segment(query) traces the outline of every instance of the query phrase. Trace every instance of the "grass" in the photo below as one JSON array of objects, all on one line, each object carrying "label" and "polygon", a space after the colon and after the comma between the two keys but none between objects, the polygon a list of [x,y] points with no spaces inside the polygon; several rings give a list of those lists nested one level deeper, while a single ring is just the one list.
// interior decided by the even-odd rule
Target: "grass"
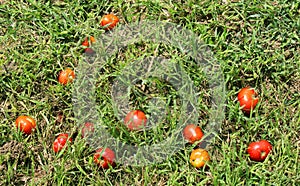
[{"label": "grass", "polygon": [[[0,106],[0,185],[7,185],[300,185],[300,157],[300,103],[300,39],[300,6],[298,1],[206,1],[189,0],[185,1],[98,1],[1,1],[0,8]],[[81,43],[86,36],[104,33],[98,24],[103,14],[114,12],[120,19],[120,25],[140,20],[167,20],[189,29],[199,35],[200,39],[210,47],[221,66],[226,84],[226,118],[218,135],[207,149],[212,159],[205,169],[196,170],[189,163],[189,154],[194,146],[188,145],[160,163],[146,166],[134,166],[119,164],[114,168],[103,170],[93,164],[93,150],[79,136],[77,123],[73,112],[72,93],[75,84],[64,86],[57,83],[57,73],[68,66],[75,70],[83,59]],[[150,93],[163,98],[171,104],[170,110],[175,116],[165,119],[171,124],[165,125],[162,121],[158,130],[149,134],[129,133],[121,124],[113,113],[111,90],[112,83],[126,65],[145,56],[151,56],[159,48],[159,54],[184,62],[190,60],[175,49],[153,43],[129,46],[115,55],[103,69],[102,75],[98,78],[96,96],[102,122],[109,127],[113,135],[133,144],[153,143],[162,140],[172,133],[172,122],[175,122],[177,98],[176,91],[164,82],[153,79],[143,83],[151,89]],[[200,75],[202,71],[185,64],[185,69],[193,80],[199,94],[200,125],[205,129],[210,109],[209,100],[204,77]],[[249,117],[242,113],[235,99],[239,89],[248,85],[254,87],[259,93],[261,101]],[[273,150],[264,163],[251,162],[246,152],[247,144],[262,138],[269,140],[273,145]],[[25,136],[15,130],[14,123],[16,117],[23,114],[33,116],[38,122],[37,130],[33,135]],[[57,134],[64,132],[70,133],[74,139],[74,143],[64,152],[56,155],[52,150],[52,144]],[[144,88],[136,87],[130,98],[130,105],[134,108],[149,109],[147,93]],[[56,117],[63,112],[63,121],[58,121]]]}]

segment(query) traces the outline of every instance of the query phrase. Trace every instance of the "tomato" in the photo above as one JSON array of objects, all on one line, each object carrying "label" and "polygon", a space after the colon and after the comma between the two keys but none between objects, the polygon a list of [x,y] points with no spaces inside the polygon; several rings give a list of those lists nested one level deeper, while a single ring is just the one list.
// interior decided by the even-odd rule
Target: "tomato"
[{"label": "tomato", "polygon": [[243,88],[242,88],[238,94],[238,100],[243,111],[247,113],[250,113],[251,110],[254,109],[257,104],[259,100],[258,95],[253,88],[247,87]]},{"label": "tomato", "polygon": [[66,70],[62,70],[59,74],[58,79],[59,83],[60,83],[64,85],[65,85],[70,82],[72,82],[75,78],[75,73],[72,69],[68,68],[64,69]]},{"label": "tomato", "polygon": [[36,127],[36,122],[32,117],[28,116],[20,116],[16,119],[15,123],[17,128],[24,133],[28,135],[32,133],[32,132]]},{"label": "tomato", "polygon": [[57,153],[63,149],[66,145],[67,141],[72,142],[72,138],[69,138],[68,134],[64,133],[61,134],[57,137],[53,143],[53,149],[55,153]]},{"label": "tomato", "polygon": [[94,162],[99,166],[105,169],[108,169],[109,167],[110,166],[108,165],[115,166],[115,155],[114,151],[113,151],[109,148],[102,149],[104,148],[99,148],[94,155]]},{"label": "tomato", "polygon": [[82,138],[84,138],[94,132],[95,128],[94,129],[94,124],[89,122],[86,122],[83,127],[81,131]]},{"label": "tomato", "polygon": [[91,48],[86,48],[85,47],[84,52],[89,55],[95,54],[95,51]]},{"label": "tomato", "polygon": [[88,38],[84,38],[86,39],[82,42],[82,45],[88,47],[89,45],[89,43]]},{"label": "tomato", "polygon": [[187,140],[192,144],[197,141],[201,140],[201,139],[204,135],[200,127],[193,124],[190,124],[186,126],[183,131],[183,137]]},{"label": "tomato", "polygon": [[250,158],[251,160],[260,162],[264,161],[272,149],[272,145],[266,140],[261,140],[259,141],[250,143],[248,147],[247,152],[250,156]]},{"label": "tomato", "polygon": [[125,118],[124,121],[125,124],[129,130],[139,130],[145,127],[146,125],[147,120],[146,116],[144,112],[140,110],[135,110],[130,112],[129,112]]},{"label": "tomato", "polygon": [[104,15],[101,20],[100,25],[101,23],[101,26],[105,27],[105,30],[110,30],[114,28],[117,24],[119,22],[119,18],[113,14],[106,14],[108,15]]},{"label": "tomato", "polygon": [[206,162],[208,162],[210,159],[210,157],[207,151],[203,149],[198,148],[193,150],[190,156],[190,163],[196,168],[200,168],[204,166]]},{"label": "tomato", "polygon": [[[88,38],[85,38],[85,39],[82,43],[83,46],[89,47],[90,45]],[[95,38],[92,36],[90,36],[90,40],[91,44],[92,44],[96,42]]]},{"label": "tomato", "polygon": [[95,38],[92,36],[90,36],[90,39],[86,38],[85,39],[82,43],[83,47],[84,46],[88,48],[83,49],[85,50],[83,51],[87,54],[94,54],[95,52],[93,49],[89,48],[88,47],[90,46],[90,42],[92,44],[96,42]]}]

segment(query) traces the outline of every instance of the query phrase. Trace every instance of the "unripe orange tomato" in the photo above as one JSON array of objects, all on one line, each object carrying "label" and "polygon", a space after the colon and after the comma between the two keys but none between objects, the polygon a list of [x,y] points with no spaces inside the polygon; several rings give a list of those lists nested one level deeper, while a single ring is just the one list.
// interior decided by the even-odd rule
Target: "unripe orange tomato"
[{"label": "unripe orange tomato", "polygon": [[16,119],[15,124],[16,122],[16,126],[19,130],[28,135],[32,133],[32,132],[36,127],[36,122],[32,117],[28,116],[20,116]]},{"label": "unripe orange tomato", "polygon": [[210,157],[207,151],[203,149],[197,148],[199,149],[194,149],[191,154],[190,157],[190,163],[196,168],[200,168],[204,166],[206,162],[208,162],[210,159]]},{"label": "unripe orange tomato", "polygon": [[90,44],[88,38],[85,38],[85,39],[82,43],[83,46],[89,47],[91,42],[91,44],[92,44],[96,42],[96,39],[92,36],[90,36]]},{"label": "unripe orange tomato", "polygon": [[64,85],[65,85],[70,82],[72,82],[75,78],[75,73],[72,69],[68,68],[64,69],[66,70],[62,70],[59,74],[58,79],[59,83],[60,83]]}]

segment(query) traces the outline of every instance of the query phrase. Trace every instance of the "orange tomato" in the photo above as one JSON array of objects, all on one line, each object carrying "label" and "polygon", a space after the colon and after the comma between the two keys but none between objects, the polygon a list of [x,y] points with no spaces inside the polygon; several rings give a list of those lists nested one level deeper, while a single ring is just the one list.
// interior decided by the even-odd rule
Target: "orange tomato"
[{"label": "orange tomato", "polygon": [[113,14],[106,14],[108,15],[104,15],[101,20],[100,25],[101,23],[101,26],[105,27],[105,30],[110,30],[114,28],[117,24],[119,22],[119,18]]},{"label": "orange tomato", "polygon": [[92,36],[90,36],[90,39],[91,43],[95,43],[96,41],[96,39]]},{"label": "orange tomato", "polygon": [[70,82],[72,82],[75,78],[75,73],[72,69],[68,68],[64,70],[62,70],[59,74],[58,79],[59,83],[63,84],[64,85],[65,85]]},{"label": "orange tomato", "polygon": [[85,39],[82,43],[83,46],[89,47],[90,45],[91,42],[91,44],[96,42],[96,39],[92,36],[90,36],[90,43],[89,42],[88,38],[85,38]]},{"label": "orange tomato", "polygon": [[32,132],[36,127],[36,122],[32,117],[28,116],[20,116],[16,119],[15,124],[16,122],[16,126],[19,130],[28,135],[32,133]]},{"label": "orange tomato", "polygon": [[210,157],[207,151],[203,149],[197,148],[199,149],[194,149],[191,154],[190,157],[190,163],[196,168],[200,168],[204,166],[206,162],[208,162],[210,159]]}]

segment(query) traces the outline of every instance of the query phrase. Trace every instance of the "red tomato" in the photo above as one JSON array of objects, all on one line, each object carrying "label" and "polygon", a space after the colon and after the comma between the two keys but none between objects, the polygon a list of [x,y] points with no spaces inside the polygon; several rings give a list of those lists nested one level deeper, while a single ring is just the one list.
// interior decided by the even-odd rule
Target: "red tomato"
[{"label": "red tomato", "polygon": [[65,146],[67,142],[67,141],[72,142],[72,138],[69,138],[68,134],[64,133],[61,134],[57,137],[53,143],[53,149],[55,153],[57,153],[62,150]]},{"label": "red tomato", "polygon": [[89,55],[95,54],[95,51],[91,48],[86,48],[85,47],[84,52]]},{"label": "red tomato", "polygon": [[204,135],[200,127],[193,124],[190,124],[186,126],[183,131],[183,135],[185,139],[189,141],[189,143],[193,144],[196,141],[202,140],[201,139]]},{"label": "red tomato", "polygon": [[258,95],[253,88],[247,87],[243,88],[242,88],[238,94],[238,100],[243,111],[247,113],[250,113],[251,110],[254,109],[257,104],[259,100]]},{"label": "red tomato", "polygon": [[203,149],[197,148],[199,149],[194,149],[191,154],[190,157],[190,163],[196,168],[200,168],[204,166],[206,162],[208,162],[210,159],[210,157],[207,151]]},{"label": "red tomato", "polygon": [[88,47],[89,45],[89,43],[88,38],[84,38],[86,39],[82,42],[82,45]]},{"label": "red tomato", "polygon": [[260,162],[264,161],[272,149],[272,145],[266,140],[261,140],[259,141],[250,143],[248,147],[247,152],[250,156],[250,158],[251,160]]},{"label": "red tomato", "polygon": [[129,112],[125,118],[124,121],[125,124],[129,130],[139,130],[145,127],[146,125],[147,120],[146,116],[144,112],[140,110],[135,110],[130,112]]},{"label": "red tomato", "polygon": [[105,150],[102,149],[104,148],[99,148],[94,155],[94,162],[99,166],[105,169],[108,169],[109,167],[109,165],[114,166],[115,166],[115,153],[109,148],[105,148]]},{"label": "red tomato", "polygon": [[94,132],[95,128],[94,130],[94,124],[89,122],[86,122],[83,127],[81,131],[82,138],[84,138]]},{"label": "red tomato", "polygon": [[32,132],[36,127],[36,122],[32,117],[28,116],[20,116],[16,119],[15,123],[17,128],[24,133],[28,135],[32,133]]},{"label": "red tomato", "polygon": [[101,26],[105,27],[105,30],[110,30],[114,28],[117,24],[119,22],[119,18],[113,14],[107,14],[109,15],[104,15],[101,20],[100,25],[101,23]]},{"label": "red tomato", "polygon": [[63,84],[64,85],[65,85],[70,82],[72,82],[75,78],[75,72],[69,68],[65,68],[67,69],[61,71],[59,74],[58,79],[59,83]]}]

